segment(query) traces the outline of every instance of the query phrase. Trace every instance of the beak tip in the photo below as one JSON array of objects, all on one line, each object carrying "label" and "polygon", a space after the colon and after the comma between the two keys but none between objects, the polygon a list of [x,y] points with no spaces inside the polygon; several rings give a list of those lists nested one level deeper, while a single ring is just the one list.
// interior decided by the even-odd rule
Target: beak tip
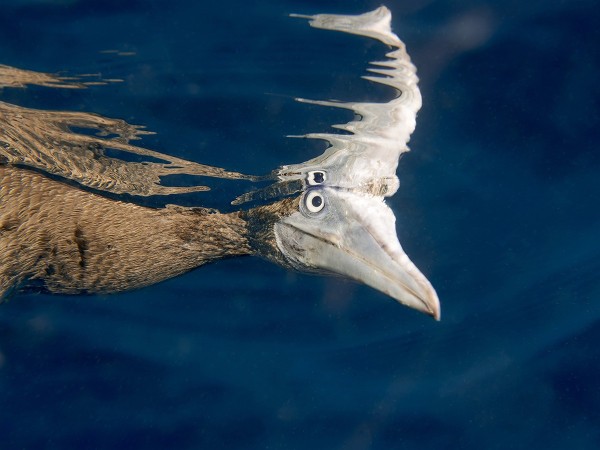
[{"label": "beak tip", "polygon": [[440,304],[439,299],[433,288],[429,286],[430,288],[428,294],[423,301],[424,307],[425,312],[434,318],[438,323],[441,319],[441,308]]},{"label": "beak tip", "polygon": [[439,322],[441,319],[441,308],[438,296],[431,284],[423,277],[420,284],[420,289],[411,290],[405,289],[400,292],[388,293],[390,296],[406,306],[414,309],[431,316],[434,320]]},{"label": "beak tip", "polygon": [[435,302],[429,302],[424,305],[424,308],[420,308],[423,312],[432,317],[435,321],[439,322],[441,319],[441,312],[439,303],[436,297]]}]

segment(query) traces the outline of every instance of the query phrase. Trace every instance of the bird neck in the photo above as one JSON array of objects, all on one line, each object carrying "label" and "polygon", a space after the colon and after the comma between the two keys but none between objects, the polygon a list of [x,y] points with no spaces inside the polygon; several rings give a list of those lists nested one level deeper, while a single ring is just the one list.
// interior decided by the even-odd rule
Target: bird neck
[{"label": "bird neck", "polygon": [[280,250],[278,246],[274,231],[276,223],[280,222],[283,218],[292,214],[299,209],[299,196],[295,197],[290,197],[267,205],[256,207],[246,211],[239,211],[239,216],[244,222],[245,231],[245,236],[253,253],[258,255],[284,267],[291,267],[289,263]]}]

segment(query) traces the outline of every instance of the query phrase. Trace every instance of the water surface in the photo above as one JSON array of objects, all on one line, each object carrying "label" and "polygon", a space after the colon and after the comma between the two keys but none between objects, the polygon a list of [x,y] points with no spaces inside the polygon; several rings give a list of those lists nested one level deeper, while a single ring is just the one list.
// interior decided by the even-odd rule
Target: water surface
[{"label": "water surface", "polygon": [[[428,448],[597,448],[600,443],[600,367],[599,238],[597,125],[598,13],[594,2],[464,2],[390,2],[396,33],[404,40],[419,71],[424,102],[408,153],[399,165],[400,189],[388,202],[396,213],[399,238],[410,256],[436,286],[444,311],[439,324],[367,288],[346,281],[291,273],[256,258],[224,261],[150,288],[116,296],[81,297],[19,296],[0,308],[0,435],[5,448],[165,448],[340,448],[351,449]],[[287,139],[285,135],[327,131],[330,124],[349,121],[348,112],[295,103],[292,97],[331,98],[352,101],[385,98],[389,92],[360,79],[368,62],[384,54],[385,48],[359,37],[311,29],[287,13],[361,13],[380,5],[369,2],[258,2],[254,8],[235,1],[223,8],[190,2],[10,1],[0,6],[0,64],[68,76],[86,73],[124,81],[85,89],[57,89],[38,86],[2,90],[0,100],[26,108],[97,113],[156,131],[136,143],[174,157],[248,174],[262,174],[283,164],[305,161],[323,152],[320,143]],[[226,188],[184,195],[184,203],[215,207],[228,200]]]}]

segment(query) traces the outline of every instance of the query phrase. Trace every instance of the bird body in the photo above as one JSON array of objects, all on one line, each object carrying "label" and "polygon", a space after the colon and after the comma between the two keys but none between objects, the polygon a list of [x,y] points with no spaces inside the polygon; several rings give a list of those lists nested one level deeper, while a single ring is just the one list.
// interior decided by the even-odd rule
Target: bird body
[{"label": "bird body", "polygon": [[104,197],[46,177],[35,172],[8,166],[0,166],[0,298],[10,290],[26,283],[38,282],[46,290],[53,293],[107,293],[143,287],[183,273],[211,261],[225,257],[248,255],[253,253],[247,238],[246,221],[238,213],[222,214],[201,208],[186,208],[175,206],[156,209]]},{"label": "bird body", "polygon": [[[0,121],[6,124],[0,131],[0,301],[14,290],[31,287],[62,294],[117,292],[147,286],[222,258],[257,254],[285,267],[302,271],[338,274],[365,283],[407,305],[439,318],[439,301],[431,284],[405,254],[396,235],[395,216],[384,200],[398,190],[397,164],[415,127],[416,114],[422,103],[415,69],[401,40],[390,30],[391,13],[384,6],[360,16],[319,15],[306,17],[314,27],[353,33],[374,38],[392,47],[385,61],[374,62],[366,79],[395,89],[397,97],[382,103],[297,100],[307,103],[353,110],[357,116],[347,124],[334,126],[346,133],[309,133],[302,137],[325,140],[330,144],[323,154],[304,163],[284,165],[267,177],[254,177],[194,163],[129,144],[145,132],[123,121],[86,113],[33,110],[0,102]],[[240,195],[230,203],[237,206],[260,200],[259,205],[225,213],[210,209],[171,205],[155,209],[124,200],[123,193],[135,197],[206,191],[208,186],[172,187],[162,185],[162,176],[184,174],[252,181],[276,180],[270,186]],[[138,162],[112,156],[111,150],[151,159]],[[48,80],[50,76],[34,77],[28,71],[26,80]],[[62,87],[70,80],[56,78],[52,85]],[[72,131],[77,127],[99,131],[95,134]],[[6,86],[22,86],[26,81],[13,81]],[[7,71],[9,78],[24,71]]]}]

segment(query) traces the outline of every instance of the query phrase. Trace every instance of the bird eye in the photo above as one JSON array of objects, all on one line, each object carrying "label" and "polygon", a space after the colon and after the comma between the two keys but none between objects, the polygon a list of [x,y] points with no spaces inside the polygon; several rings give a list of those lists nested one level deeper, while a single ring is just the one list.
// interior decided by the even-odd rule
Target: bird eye
[{"label": "bird eye", "polygon": [[324,171],[309,171],[308,174],[307,180],[308,184],[312,186],[319,185],[324,183],[326,179],[326,175]]},{"label": "bird eye", "polygon": [[318,213],[324,208],[325,202],[322,194],[316,191],[311,191],[306,195],[305,200],[305,205],[309,212],[314,213]]}]

